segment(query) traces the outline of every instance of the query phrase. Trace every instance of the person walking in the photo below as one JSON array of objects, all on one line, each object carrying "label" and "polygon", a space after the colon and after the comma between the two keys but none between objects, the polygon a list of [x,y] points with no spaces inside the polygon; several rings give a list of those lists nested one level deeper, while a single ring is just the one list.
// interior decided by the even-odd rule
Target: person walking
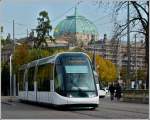
[{"label": "person walking", "polygon": [[110,99],[113,100],[114,100],[114,94],[115,88],[113,84],[112,83],[109,87],[110,95]]},{"label": "person walking", "polygon": [[122,90],[121,87],[119,83],[117,83],[116,88],[115,87],[116,91],[115,96],[117,99],[118,101],[119,99],[120,101],[121,95]]}]

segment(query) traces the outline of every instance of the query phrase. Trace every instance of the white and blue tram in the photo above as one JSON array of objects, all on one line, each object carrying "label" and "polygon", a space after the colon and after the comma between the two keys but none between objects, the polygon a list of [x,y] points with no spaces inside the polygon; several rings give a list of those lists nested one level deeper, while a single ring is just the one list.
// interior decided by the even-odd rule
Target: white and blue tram
[{"label": "white and blue tram", "polygon": [[79,52],[64,52],[54,55],[56,56],[51,56],[33,61],[27,64],[21,66],[19,70],[18,81],[19,81],[18,88],[18,96],[20,100],[29,101],[34,102],[51,104],[57,106],[79,106],[92,107],[94,108],[98,106],[99,102],[99,98],[98,94],[95,80],[92,68],[90,59],[85,53]]}]

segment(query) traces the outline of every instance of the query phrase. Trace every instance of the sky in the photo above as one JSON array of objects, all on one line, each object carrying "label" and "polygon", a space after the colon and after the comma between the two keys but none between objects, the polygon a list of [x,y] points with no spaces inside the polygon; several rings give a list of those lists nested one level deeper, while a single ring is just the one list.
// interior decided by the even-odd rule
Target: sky
[{"label": "sky", "polygon": [[[10,33],[12,38],[13,24],[13,19],[15,22],[15,38],[18,39],[22,37],[26,37],[27,35],[27,28],[29,32],[37,26],[37,18],[40,11],[45,10],[48,12],[53,28],[55,28],[58,23],[63,20],[67,16],[74,14],[74,8],[77,4],[77,10],[80,15],[84,16],[91,21],[96,25],[99,33],[99,38],[103,38],[103,34],[107,34],[108,38],[111,38],[113,29],[112,10],[111,5],[108,4],[108,0],[106,3],[105,1],[105,5],[99,4],[98,0],[0,0],[0,26],[4,26],[4,31],[2,34],[2,36],[6,37],[8,33]],[[126,11],[125,11],[121,14],[123,14],[121,18],[122,19],[126,20]],[[80,2],[78,6],[77,3]],[[50,33],[53,34],[53,31]]]}]

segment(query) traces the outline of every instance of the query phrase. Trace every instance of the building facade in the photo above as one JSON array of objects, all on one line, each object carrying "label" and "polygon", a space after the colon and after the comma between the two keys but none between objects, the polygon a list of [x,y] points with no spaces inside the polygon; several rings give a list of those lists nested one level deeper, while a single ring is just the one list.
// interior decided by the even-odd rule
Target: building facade
[{"label": "building facade", "polygon": [[[127,69],[128,63],[128,47],[126,42],[125,41],[121,41],[112,39],[107,39],[107,37],[108,36],[104,35],[104,38],[99,40],[94,43],[96,44],[90,44],[84,48],[89,52],[94,53],[94,52],[99,55],[108,60],[112,61],[117,67],[119,72],[120,72],[122,68]],[[135,73],[136,70],[141,70],[146,71],[146,63],[145,56],[146,58],[145,49],[145,45],[143,41],[139,41],[135,43],[135,42],[130,43],[130,60],[131,58],[130,65],[130,74]],[[117,78],[120,79],[122,78]]]},{"label": "building facade", "polygon": [[[111,60],[114,64],[118,64],[118,63],[121,59],[121,63],[120,63],[122,67],[126,67],[127,65],[128,57],[127,48],[127,44],[125,42],[121,42],[110,40],[106,38],[106,35],[104,35],[104,39],[99,40],[95,42],[95,46],[94,44],[90,44],[84,48],[90,52],[94,52],[95,49],[96,54],[103,56],[106,59]],[[131,70],[134,70],[136,66],[137,68],[138,69],[145,69],[146,65],[145,56],[146,56],[145,51],[145,45],[143,41],[138,41],[138,42],[130,44],[130,52],[131,62],[130,60],[131,66]]]}]

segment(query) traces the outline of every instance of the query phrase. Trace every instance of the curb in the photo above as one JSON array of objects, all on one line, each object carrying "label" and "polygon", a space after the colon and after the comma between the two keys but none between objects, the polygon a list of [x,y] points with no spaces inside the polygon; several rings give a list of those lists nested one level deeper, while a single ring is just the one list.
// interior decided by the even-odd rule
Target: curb
[{"label": "curb", "polygon": [[2,96],[1,99],[1,103],[7,103],[16,102],[17,101],[17,97],[13,97],[7,96],[9,97]]},{"label": "curb", "polygon": [[6,102],[1,102],[2,104],[13,105],[12,103]]}]

